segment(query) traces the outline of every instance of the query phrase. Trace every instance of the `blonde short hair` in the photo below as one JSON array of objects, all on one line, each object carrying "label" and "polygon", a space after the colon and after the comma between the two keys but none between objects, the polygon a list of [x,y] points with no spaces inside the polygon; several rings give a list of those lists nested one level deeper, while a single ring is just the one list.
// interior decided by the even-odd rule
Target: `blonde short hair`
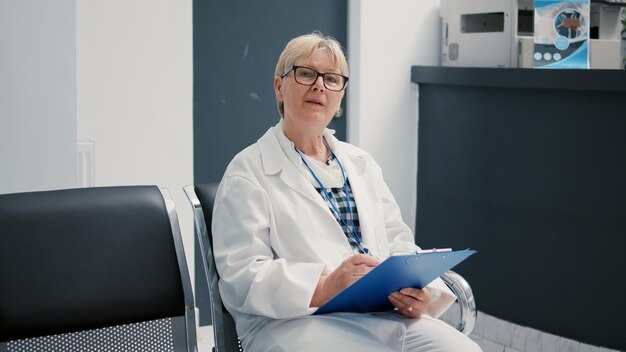
[{"label": "blonde short hair", "polygon": [[[329,36],[325,36],[321,33],[317,31],[308,34],[299,36],[289,41],[279,58],[275,71],[275,77],[281,77],[290,68],[294,65],[297,59],[302,58],[310,58],[317,49],[327,49],[333,61],[336,65],[342,75],[349,76],[348,65],[343,49],[339,42],[334,38]],[[284,106],[282,102],[277,101],[277,105],[280,115],[283,116],[284,112]]]}]

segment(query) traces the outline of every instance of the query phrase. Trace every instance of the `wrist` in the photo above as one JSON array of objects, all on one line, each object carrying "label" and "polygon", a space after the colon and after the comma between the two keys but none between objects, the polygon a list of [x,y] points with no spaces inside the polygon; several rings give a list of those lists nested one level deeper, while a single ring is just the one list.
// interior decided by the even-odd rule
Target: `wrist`
[{"label": "wrist", "polygon": [[310,303],[310,307],[320,307],[324,304],[329,300],[326,291],[325,286],[327,275],[321,275],[318,281],[312,298]]}]

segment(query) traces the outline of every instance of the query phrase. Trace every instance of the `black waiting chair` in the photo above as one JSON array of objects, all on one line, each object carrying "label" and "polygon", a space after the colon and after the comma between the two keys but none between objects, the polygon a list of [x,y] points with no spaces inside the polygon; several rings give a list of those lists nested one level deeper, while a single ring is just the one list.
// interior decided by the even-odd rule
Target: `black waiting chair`
[{"label": "black waiting chair", "polygon": [[53,351],[74,352],[109,351],[197,351],[193,295],[175,208],[167,190],[152,186],[120,186],[6,194],[0,195],[0,351]]},{"label": "black waiting chair", "polygon": [[[226,309],[222,303],[218,286],[219,276],[216,270],[212,249],[213,243],[211,229],[213,206],[218,187],[216,184],[202,184],[185,186],[184,190],[193,208],[195,228],[201,254],[210,297],[211,314],[214,334],[215,352],[228,352],[243,351],[235,329],[235,324],[231,314]],[[466,335],[470,334],[474,327],[477,315],[475,300],[470,286],[464,278],[456,272],[448,271],[441,277],[457,297],[457,310],[450,308],[451,314],[444,318],[447,322]]]}]

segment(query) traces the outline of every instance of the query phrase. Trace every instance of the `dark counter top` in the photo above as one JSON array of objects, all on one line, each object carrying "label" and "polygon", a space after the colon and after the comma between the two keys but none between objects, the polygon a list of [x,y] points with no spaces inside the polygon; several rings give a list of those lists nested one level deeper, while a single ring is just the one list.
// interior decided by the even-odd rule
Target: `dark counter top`
[{"label": "dark counter top", "polygon": [[467,86],[551,89],[609,91],[626,91],[626,70],[584,70],[562,69],[528,69],[506,68],[475,68],[431,66],[411,66],[411,81],[420,84],[437,84]]}]

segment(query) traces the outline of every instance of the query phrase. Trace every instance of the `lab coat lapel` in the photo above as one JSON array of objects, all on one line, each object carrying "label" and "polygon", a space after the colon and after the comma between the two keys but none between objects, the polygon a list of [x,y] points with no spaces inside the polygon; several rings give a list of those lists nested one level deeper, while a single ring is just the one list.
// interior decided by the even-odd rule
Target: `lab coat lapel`
[{"label": "lab coat lapel", "polygon": [[294,190],[300,194],[304,197],[310,200],[328,210],[323,200],[311,185],[288,160],[285,159],[285,164],[290,163],[287,165],[285,165],[280,174],[280,178],[286,185]]},{"label": "lab coat lapel", "polygon": [[274,134],[273,130],[276,126],[267,131],[257,142],[261,153],[261,158],[263,162],[264,172],[268,175],[277,175],[287,187],[292,189],[305,198],[310,200],[325,210],[334,220],[333,216],[323,200],[307,180],[286,156]]}]

